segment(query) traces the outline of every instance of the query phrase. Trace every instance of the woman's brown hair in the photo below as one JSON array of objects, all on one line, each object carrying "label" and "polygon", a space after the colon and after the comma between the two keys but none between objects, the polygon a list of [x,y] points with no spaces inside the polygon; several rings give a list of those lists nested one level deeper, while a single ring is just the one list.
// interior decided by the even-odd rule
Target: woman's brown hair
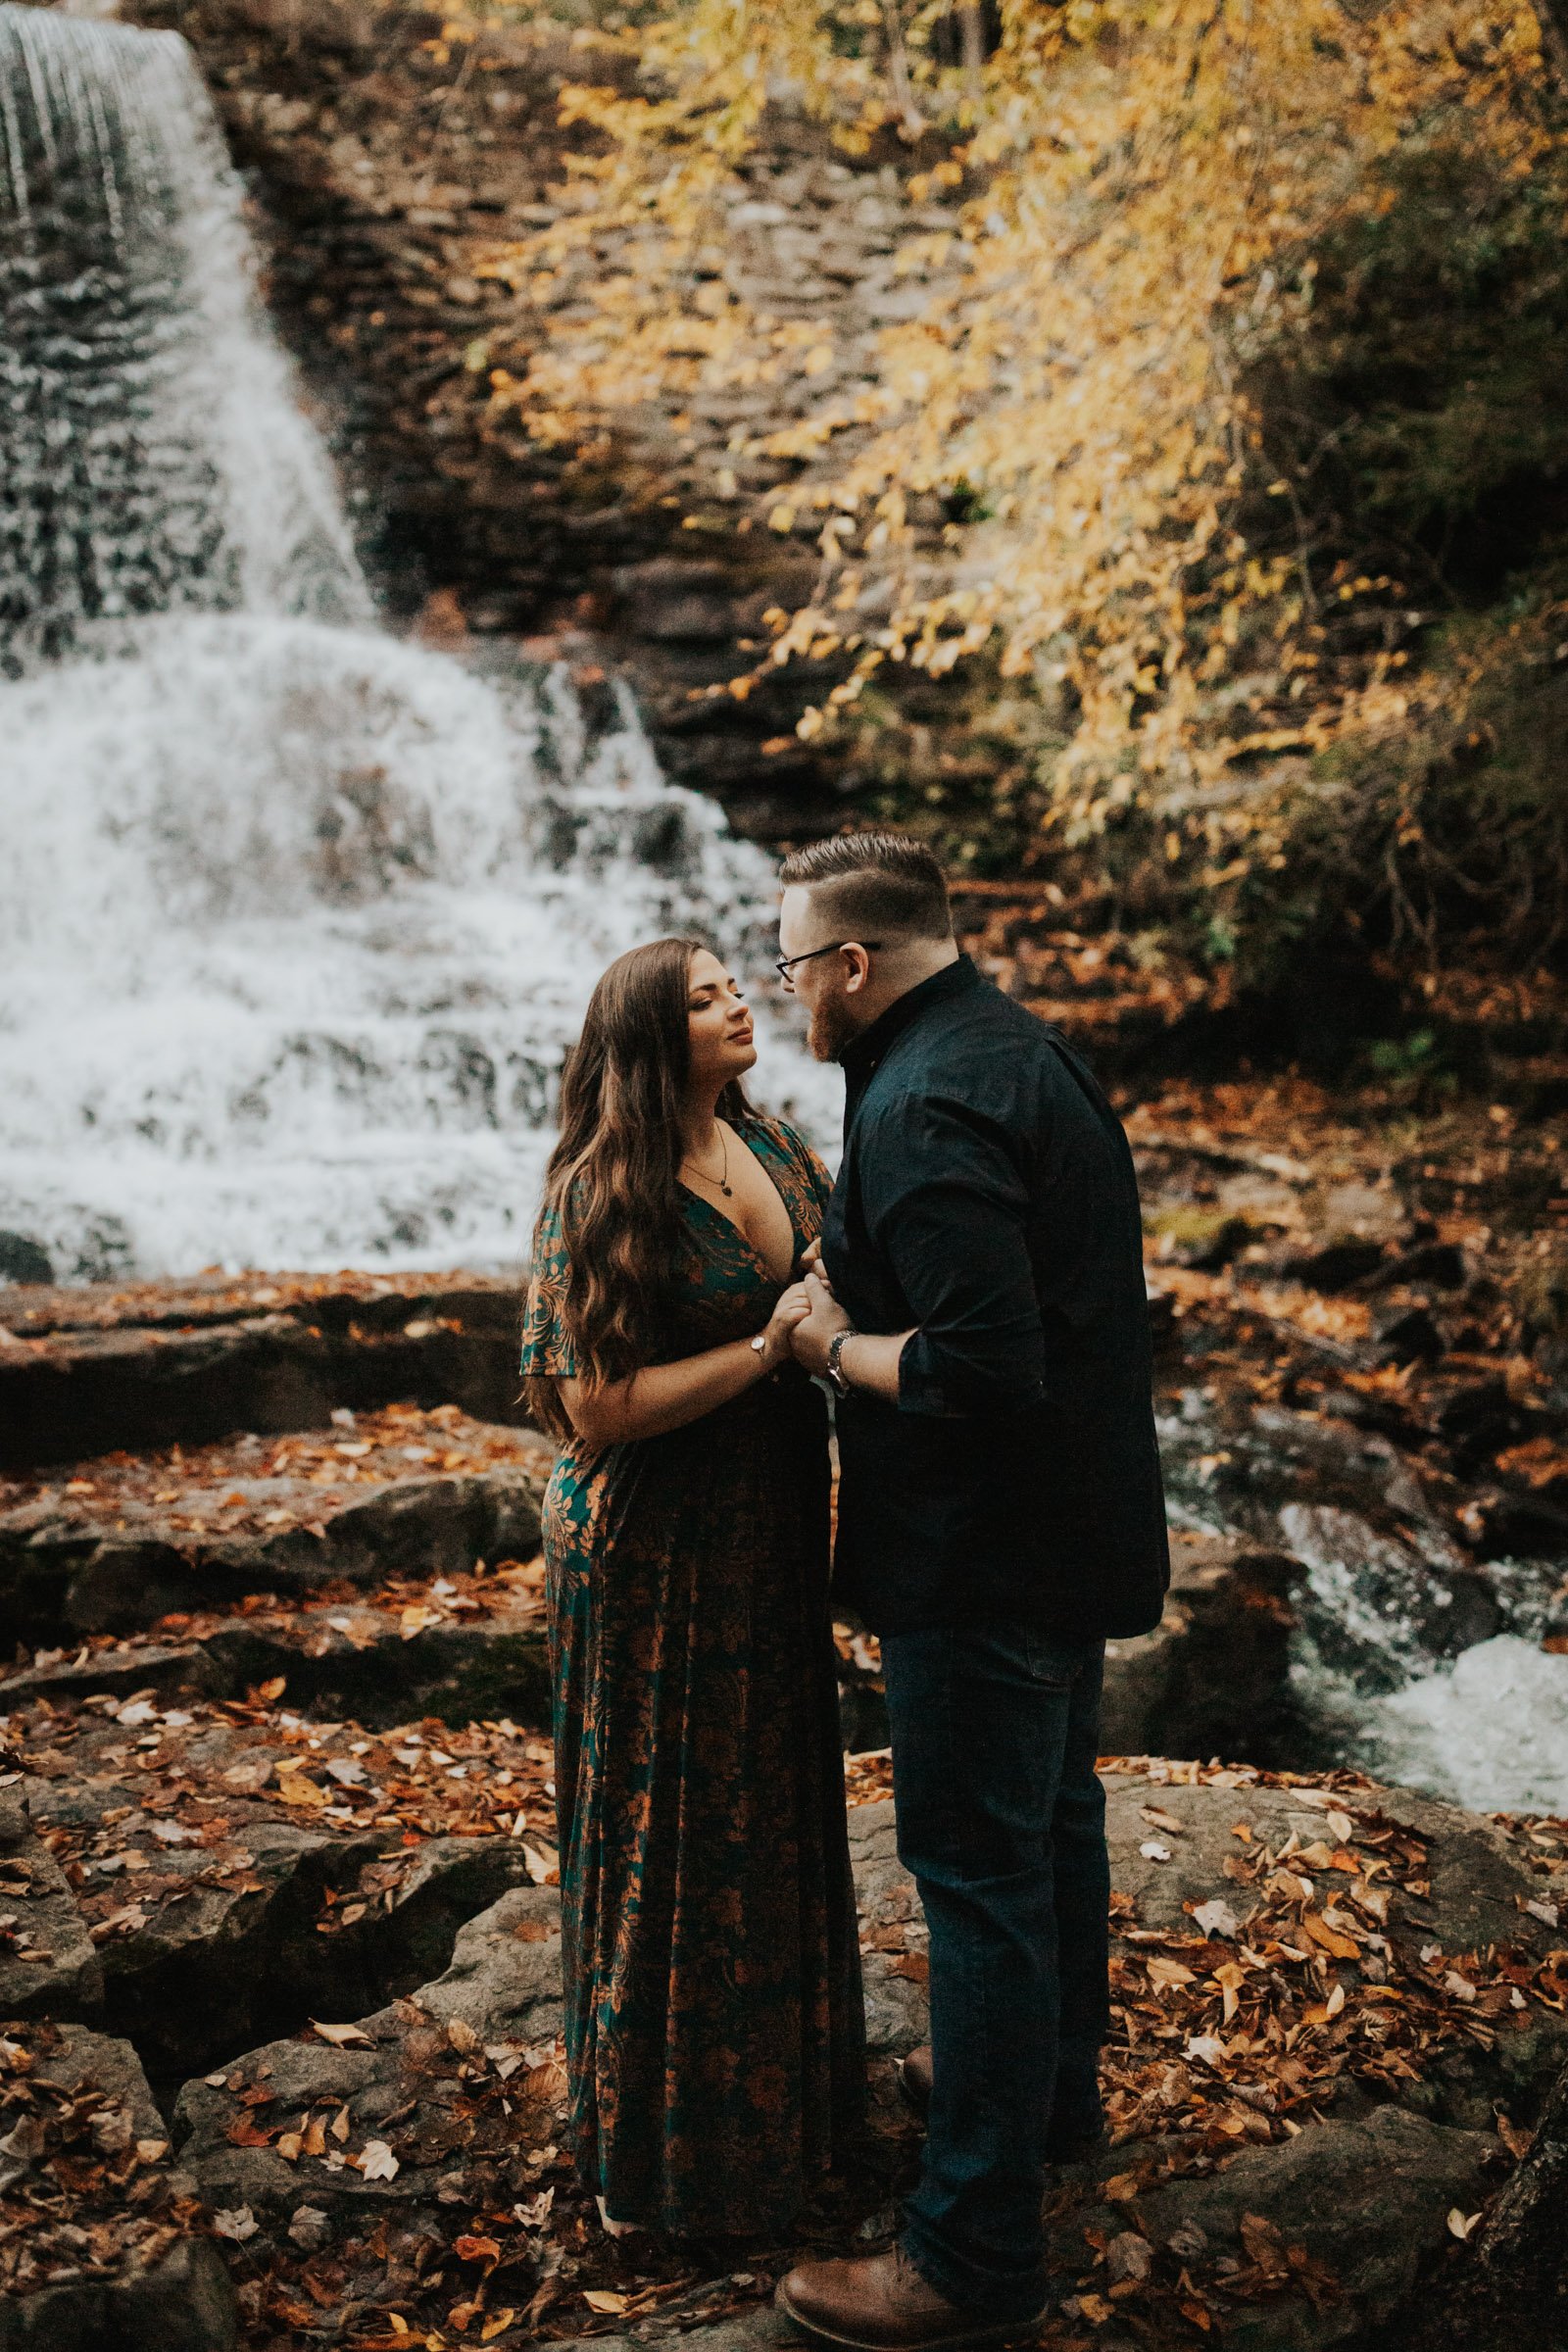
[{"label": "woman's brown hair", "polygon": [[[707,943],[673,936],[628,951],[609,966],[594,988],[580,1036],[564,1066],[559,1139],[548,1163],[534,1253],[552,1212],[558,1213],[569,1269],[559,1310],[563,1336],[584,1379],[594,1385],[615,1381],[656,1360],[668,1340],[669,1306],[683,1252],[680,1121],[689,1070],[689,977],[692,958]],[[573,1434],[553,1378],[528,1378],[523,1391],[536,1420],[563,1439]],[[735,1121],[752,1115],[743,1088],[731,1081],[717,1100],[716,1114]]]}]

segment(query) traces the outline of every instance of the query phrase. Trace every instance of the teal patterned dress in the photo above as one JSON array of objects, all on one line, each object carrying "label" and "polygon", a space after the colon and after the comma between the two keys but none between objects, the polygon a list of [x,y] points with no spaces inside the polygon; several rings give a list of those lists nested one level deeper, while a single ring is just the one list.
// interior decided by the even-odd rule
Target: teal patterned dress
[{"label": "teal patterned dress", "polygon": [[[824,1401],[808,1380],[792,1366],[678,1432],[592,1451],[577,1441],[564,1450],[548,1487],[543,1523],[553,1665],[567,2060],[577,2172],[614,2218],[685,2234],[770,2233],[786,2228],[855,2132],[863,2100],[863,2020],[828,1601],[829,1474]],[[758,1253],[718,1208],[688,1194],[677,1322],[663,1358],[671,1361],[760,1330],[780,1294]],[[799,1250],[817,1235],[829,1183],[821,1164],[788,1125],[753,1114],[739,1128],[789,1208]],[[528,1301],[521,1368],[535,1377],[574,1375],[559,1317],[567,1264],[558,1226],[542,1235]]]}]

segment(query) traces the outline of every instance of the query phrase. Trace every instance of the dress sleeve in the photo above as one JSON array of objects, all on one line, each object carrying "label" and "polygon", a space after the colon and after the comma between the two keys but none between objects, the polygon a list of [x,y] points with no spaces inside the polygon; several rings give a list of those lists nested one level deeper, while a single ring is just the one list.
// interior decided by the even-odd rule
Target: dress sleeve
[{"label": "dress sleeve", "polygon": [[577,1376],[577,1360],[564,1328],[563,1313],[569,1268],[559,1209],[551,1207],[540,1220],[524,1314],[520,1368],[523,1377],[569,1378]]}]

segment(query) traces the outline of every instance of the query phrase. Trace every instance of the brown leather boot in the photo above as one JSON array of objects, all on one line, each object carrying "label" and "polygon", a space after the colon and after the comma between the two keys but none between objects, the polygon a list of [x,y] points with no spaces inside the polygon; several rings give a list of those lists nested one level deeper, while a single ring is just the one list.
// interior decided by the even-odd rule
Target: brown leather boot
[{"label": "brown leather boot", "polygon": [[1003,2343],[1028,2336],[1046,2314],[1004,2322],[984,2319],[945,2299],[910,2264],[899,2246],[870,2258],[814,2261],[800,2265],[779,2281],[775,2297],[777,2308],[813,2337],[859,2352],[957,2352],[958,2347]]},{"label": "brown leather boot", "polygon": [[[910,2051],[898,2067],[898,2085],[906,2104],[923,2123],[928,2118],[932,2089],[932,2054],[929,2045],[922,2045]],[[1054,2125],[1048,2139],[1048,2161],[1058,2166],[1089,2161],[1107,2144],[1102,2125],[1084,2130],[1058,2129]]]}]

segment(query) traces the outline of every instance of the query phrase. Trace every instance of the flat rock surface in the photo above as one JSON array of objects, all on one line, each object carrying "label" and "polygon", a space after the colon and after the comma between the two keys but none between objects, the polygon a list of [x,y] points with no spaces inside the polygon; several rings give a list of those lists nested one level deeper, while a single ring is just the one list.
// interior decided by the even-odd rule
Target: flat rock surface
[{"label": "flat rock surface", "polygon": [[199,1447],[96,1457],[60,1472],[0,1481],[0,1633],[30,1642],[146,1629],[172,1613],[229,1607],[256,1592],[311,1593],[334,1583],[363,1585],[394,1574],[459,1574],[482,1562],[528,1562],[539,1550],[538,1504],[556,1449],[533,1433],[474,1420],[452,1405],[427,1411],[405,1404],[359,1416],[341,1407],[328,1431],[269,1439],[253,1432]]},{"label": "flat rock surface", "polygon": [[[1567,2047],[1568,1951],[1547,1917],[1564,1860],[1562,1844],[1344,1776],[1324,1786],[1243,1770],[1123,1763],[1105,1770],[1114,1895],[1114,2025],[1103,2070],[1114,2144],[1096,2166],[1061,2174],[1050,2207],[1062,2344],[1120,2316],[1146,2340],[1186,2344],[1197,2328],[1258,2352],[1301,2352],[1341,2341],[1387,2310],[1447,2237],[1450,2211],[1472,2212],[1511,2157],[1494,2111],[1525,2117]],[[565,2296],[605,2316],[635,2304],[639,2339],[726,2315],[699,2340],[722,2347],[778,2340],[779,2323],[754,2308],[782,2255],[756,2256],[707,2280],[592,2230],[561,2148],[558,1905],[553,1888],[519,1887],[462,1929],[446,1972],[406,1998],[349,2023],[330,2020],[254,2050],[183,2088],[175,2118],[183,2158],[213,2203],[243,2211],[292,2263],[296,2216],[312,2209],[302,2277],[338,2278],[368,2243],[387,2242],[435,2281],[464,2275],[462,2247],[483,2244],[489,2291],[474,2306],[538,2316]],[[874,2076],[872,2145],[906,2181],[915,2143],[898,2115],[888,2063],[926,2034],[926,1941],[917,1897],[897,1860],[892,1806],[875,1795],[876,1766],[858,1759],[851,1777],[869,1797],[851,1811]],[[412,2277],[401,2309],[436,2326],[442,2304],[419,2305]]]},{"label": "flat rock surface", "polygon": [[235,2340],[235,2294],[187,2174],[172,2165],[169,2133],[129,2043],[73,2026],[38,2021],[0,2028],[0,2347],[21,2352],[21,2347],[128,2348],[128,2352],[224,2352]]},{"label": "flat rock surface", "polygon": [[206,1443],[235,1429],[285,1431],[323,1426],[334,1408],[368,1408],[409,1397],[430,1406],[451,1402],[495,1421],[515,1420],[517,1286],[481,1277],[414,1278],[402,1284],[368,1277],[294,1277],[279,1275],[69,1290],[15,1288],[0,1292],[0,1468],[72,1460],[117,1448]]},{"label": "flat rock surface", "polygon": [[[431,1722],[375,1735],[353,1723],[308,1724],[273,1700],[160,1706],[148,1695],[59,1706],[43,1698],[11,1713],[5,1731],[21,1774],[1,1793],[20,1820],[19,1846],[42,1910],[18,1923],[18,1934],[49,1935],[53,1965],[77,1971],[76,2006],[93,2006],[98,1985],[106,2021],[133,2036],[156,2077],[180,2079],[193,2065],[324,2004],[360,2010],[421,1981],[445,1963],[460,1924],[514,1883],[548,1880],[555,1866],[549,1746],[510,1721],[456,1730]],[[26,1984],[28,1963],[14,1953],[8,1965]]]},{"label": "flat rock surface", "polygon": [[338,1578],[302,1596],[248,1593],[234,1610],[168,1611],[144,1637],[90,1636],[72,1648],[43,1648],[0,1683],[0,1712],[37,1700],[72,1702],[97,1695],[232,1699],[265,1686],[317,1713],[344,1712],[369,1724],[393,1724],[426,1712],[457,1724],[506,1714],[542,1722],[550,1703],[541,1560],[422,1578],[389,1575],[368,1589]]}]

